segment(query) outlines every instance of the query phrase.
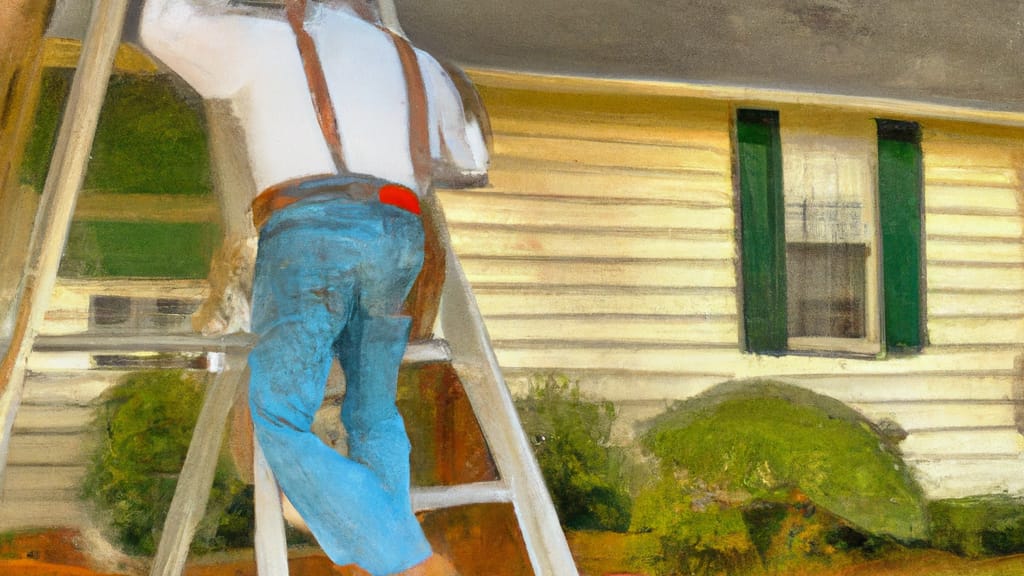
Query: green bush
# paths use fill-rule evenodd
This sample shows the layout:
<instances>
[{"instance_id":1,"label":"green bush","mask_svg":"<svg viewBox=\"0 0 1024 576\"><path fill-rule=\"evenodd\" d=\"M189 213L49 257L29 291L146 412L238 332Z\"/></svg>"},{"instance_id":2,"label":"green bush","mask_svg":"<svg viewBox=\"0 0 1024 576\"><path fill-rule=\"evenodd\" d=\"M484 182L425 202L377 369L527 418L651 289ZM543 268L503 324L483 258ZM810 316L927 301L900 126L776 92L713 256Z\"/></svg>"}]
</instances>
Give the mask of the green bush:
<instances>
[{"instance_id":1,"label":"green bush","mask_svg":"<svg viewBox=\"0 0 1024 576\"><path fill-rule=\"evenodd\" d=\"M631 502L627 488L625 451L609 445L609 437L616 410L610 402L589 402L581 397L578 386L563 376L544 375L532 377L528 395L517 400L516 404L525 430L532 442L534 451L563 526L571 529L624 531L629 527Z\"/></svg>"},{"instance_id":2,"label":"green bush","mask_svg":"<svg viewBox=\"0 0 1024 576\"><path fill-rule=\"evenodd\" d=\"M887 437L851 409L834 400L794 387L766 381L726 383L702 395L680 403L652 422L642 438L643 447L661 463L658 477L638 495L631 530L656 534L662 552L654 571L663 574L691 573L700 574L733 573L759 559L767 566L827 557L843 550L870 553L892 539L918 542L927 536L927 518L923 496Z\"/></svg>"},{"instance_id":3,"label":"green bush","mask_svg":"<svg viewBox=\"0 0 1024 576\"><path fill-rule=\"evenodd\" d=\"M107 513L112 527L124 549L133 554L154 554L203 399L202 385L196 377L181 371L166 370L132 373L107 392L98 408L96 423L100 438L92 455L83 488L85 494ZM238 478L226 454L217 467L206 515L200 525L193 543L193 551L203 552L234 546L250 546L253 523L252 490Z\"/></svg>"},{"instance_id":4,"label":"green bush","mask_svg":"<svg viewBox=\"0 0 1024 576\"><path fill-rule=\"evenodd\" d=\"M992 495L930 502L929 507L932 523L932 545L936 548L971 557L977 557L1024 553L1024 499L1003 495Z\"/></svg>"},{"instance_id":5,"label":"green bush","mask_svg":"<svg viewBox=\"0 0 1024 576\"><path fill-rule=\"evenodd\" d=\"M178 82L168 75L146 74L113 74L110 80L96 132L83 189L117 193L163 194L209 197L212 190L206 132L199 98L184 93ZM43 188L65 103L70 90L74 69L48 68L43 71L41 93L32 133L21 168L21 182L39 191Z\"/></svg>"}]
</instances>

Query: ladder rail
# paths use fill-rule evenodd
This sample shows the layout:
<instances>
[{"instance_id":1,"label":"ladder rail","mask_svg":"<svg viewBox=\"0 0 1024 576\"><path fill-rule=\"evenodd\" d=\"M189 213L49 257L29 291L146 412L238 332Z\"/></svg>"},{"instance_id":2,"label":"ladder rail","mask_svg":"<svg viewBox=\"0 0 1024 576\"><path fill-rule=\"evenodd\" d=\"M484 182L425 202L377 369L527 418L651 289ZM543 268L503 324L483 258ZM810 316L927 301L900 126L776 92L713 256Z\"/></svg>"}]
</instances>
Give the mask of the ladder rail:
<instances>
[{"instance_id":1,"label":"ladder rail","mask_svg":"<svg viewBox=\"0 0 1024 576\"><path fill-rule=\"evenodd\" d=\"M102 106L127 12L128 0L97 0L93 6L87 31L67 102L65 116L60 126L40 204L37 211L21 286L14 310L12 330L0 366L0 486L3 480L14 419L19 407L24 387L26 365L51 297L78 196L83 182Z\"/></svg>"},{"instance_id":2,"label":"ladder rail","mask_svg":"<svg viewBox=\"0 0 1024 576\"><path fill-rule=\"evenodd\" d=\"M426 207L432 211L440 242L445 251L447 275L442 294L440 321L444 337L452 351L453 365L459 375L502 479L508 486L520 528L536 576L576 576L578 572L545 482L522 426L492 346L486 327L467 278L452 248L442 208L437 197L431 194Z\"/></svg>"},{"instance_id":3,"label":"ladder rail","mask_svg":"<svg viewBox=\"0 0 1024 576\"><path fill-rule=\"evenodd\" d=\"M198 525L205 513L220 453L228 415L237 398L242 382L247 382L248 371L245 366L245 353L236 351L227 358L227 369L219 373L207 390L170 506L150 573L151 576L177 576L183 572L189 549Z\"/></svg>"}]
</instances>

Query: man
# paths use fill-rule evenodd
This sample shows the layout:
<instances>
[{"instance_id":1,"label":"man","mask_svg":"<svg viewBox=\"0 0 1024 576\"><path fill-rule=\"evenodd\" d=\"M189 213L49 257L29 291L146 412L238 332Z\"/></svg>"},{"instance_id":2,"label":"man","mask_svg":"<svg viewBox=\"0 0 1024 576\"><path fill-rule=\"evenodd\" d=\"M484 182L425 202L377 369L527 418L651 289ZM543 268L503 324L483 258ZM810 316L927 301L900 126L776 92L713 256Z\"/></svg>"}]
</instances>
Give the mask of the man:
<instances>
[{"instance_id":1,"label":"man","mask_svg":"<svg viewBox=\"0 0 1024 576\"><path fill-rule=\"evenodd\" d=\"M206 98L229 99L243 131L253 177L260 192L252 204L260 231L251 320L259 341L250 356L250 400L256 436L281 488L335 564L356 564L373 574L456 574L448 561L432 552L411 509L409 494L409 443L395 401L397 372L409 333L409 319L398 314L422 263L424 236L417 199L429 191L432 175L443 177L445 185L481 183L486 174L487 154L480 128L465 117L458 92L437 61L381 26L376 0L336 0L306 5L304 0L286 0L286 14L183 0L146 0L140 31L144 45ZM349 459L338 455L309 431L314 414L320 405L332 356L340 358L347 384L342 416L349 438Z\"/></svg>"}]
</instances>

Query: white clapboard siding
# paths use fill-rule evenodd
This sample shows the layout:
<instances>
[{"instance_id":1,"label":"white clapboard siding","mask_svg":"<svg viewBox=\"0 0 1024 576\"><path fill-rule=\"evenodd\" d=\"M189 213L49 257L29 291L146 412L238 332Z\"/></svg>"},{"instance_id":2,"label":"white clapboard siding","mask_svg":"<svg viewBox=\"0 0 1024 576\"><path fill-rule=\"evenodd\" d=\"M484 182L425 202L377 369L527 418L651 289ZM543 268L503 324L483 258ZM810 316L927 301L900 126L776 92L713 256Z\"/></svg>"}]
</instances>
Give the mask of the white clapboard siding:
<instances>
[{"instance_id":1,"label":"white clapboard siding","mask_svg":"<svg viewBox=\"0 0 1024 576\"><path fill-rule=\"evenodd\" d=\"M481 86L495 135L489 188L462 192L440 191L456 248L475 290L500 361L514 390L521 393L538 372L563 372L578 380L584 393L639 407L644 415L730 379L770 378L798 385L851 404L873 420L891 418L911 434L904 446L914 461L926 464L925 479L953 474L958 493L976 493L985 486L964 479L963 471L984 460L986 469L1021 451L1015 426L1024 333L1024 223L1021 218L1021 130L993 129L960 123L923 121L925 299L929 345L922 353L885 359L789 355L777 357L743 353L740 308L730 108L725 102L604 94L573 94L571 81L565 92ZM823 108L820 115L869 122L872 115ZM957 461L949 469L930 466L932 456ZM961 451L946 449L963 441L972 446ZM927 484L929 495L942 492L938 484Z\"/></svg>"},{"instance_id":2,"label":"white clapboard siding","mask_svg":"<svg viewBox=\"0 0 1024 576\"><path fill-rule=\"evenodd\" d=\"M904 454L911 458L918 457L954 455L1005 455L1012 456L1024 451L1024 439L1014 426L1001 428L985 429L965 429L955 432L946 430L940 431L911 433L900 445Z\"/></svg>"},{"instance_id":3,"label":"white clapboard siding","mask_svg":"<svg viewBox=\"0 0 1024 576\"><path fill-rule=\"evenodd\" d=\"M1009 265L1002 263L995 265L980 265L964 266L957 263L952 263L929 261L927 268L927 279L929 290L977 290L981 291L992 290L1015 291L1024 290L1024 266Z\"/></svg>"},{"instance_id":4,"label":"white clapboard siding","mask_svg":"<svg viewBox=\"0 0 1024 576\"><path fill-rule=\"evenodd\" d=\"M654 345L682 344L699 346L712 344L731 348L738 345L735 326L738 320L734 315L721 318L673 318L659 317L637 318L609 318L596 315L585 315L568 317L503 317L491 318L488 322L488 329L501 337L494 340L495 345L500 346L505 343L518 343L535 342L543 344L555 341L570 341L580 344L590 342L628 345L635 343Z\"/></svg>"},{"instance_id":5,"label":"white clapboard siding","mask_svg":"<svg viewBox=\"0 0 1024 576\"><path fill-rule=\"evenodd\" d=\"M729 208L698 208L670 205L625 204L618 200L547 198L528 196L506 195L502 198L475 191L449 191L444 194L444 205L447 222L454 226L465 223L487 223L510 226L548 226L556 228L668 230L677 229L719 231L733 228L734 212Z\"/></svg>"},{"instance_id":6,"label":"white clapboard siding","mask_svg":"<svg viewBox=\"0 0 1024 576\"><path fill-rule=\"evenodd\" d=\"M50 434L30 435L22 434L11 436L7 464L11 466L32 465L80 465L87 446L87 439L82 435L54 435Z\"/></svg>"},{"instance_id":7,"label":"white clapboard siding","mask_svg":"<svg viewBox=\"0 0 1024 576\"><path fill-rule=\"evenodd\" d=\"M86 467L80 463L76 465L57 466L53 465L25 465L11 470L5 478L3 489L5 499L15 500L14 493L18 493L21 497L16 499L30 499L36 493L44 493L49 495L55 492L76 493L81 490L82 481L86 473Z\"/></svg>"},{"instance_id":8,"label":"white clapboard siding","mask_svg":"<svg viewBox=\"0 0 1024 576\"><path fill-rule=\"evenodd\" d=\"M976 127L939 124L930 130L926 127L922 144L924 156L926 252L928 333L930 343L935 346L1022 345L1024 340L1024 223L1021 201L1024 197L1019 176L1020 164L1024 151L1018 134L1015 138L998 129L989 133ZM964 367L984 372L986 365Z\"/></svg>"},{"instance_id":9,"label":"white clapboard siding","mask_svg":"<svg viewBox=\"0 0 1024 576\"><path fill-rule=\"evenodd\" d=\"M1000 291L991 290L983 292L931 290L928 295L927 308L928 316L932 321L942 318L947 318L988 316L1003 317L1010 315L1024 315L1024 291L1014 291L1010 290Z\"/></svg>"},{"instance_id":10,"label":"white clapboard siding","mask_svg":"<svg viewBox=\"0 0 1024 576\"><path fill-rule=\"evenodd\" d=\"M990 239L1002 239L1020 241L1024 235L1024 228L1020 216L1002 215L929 213L925 214L929 234L946 237L960 237Z\"/></svg>"},{"instance_id":11,"label":"white clapboard siding","mask_svg":"<svg viewBox=\"0 0 1024 576\"><path fill-rule=\"evenodd\" d=\"M1012 186L990 186L950 185L936 184L928 188L927 209L930 213L956 213L1002 215L1019 215L1021 196L1020 191Z\"/></svg>"},{"instance_id":12,"label":"white clapboard siding","mask_svg":"<svg viewBox=\"0 0 1024 576\"><path fill-rule=\"evenodd\" d=\"M515 287L498 288L482 286L476 290L477 300L483 314L489 317L521 317L559 315L615 315L622 317L633 315L640 317L650 316L669 319L675 316L699 316L703 317L734 316L738 313L735 295L731 289L711 290L647 290L631 288L616 290L595 288L575 290L565 287L549 290L534 290ZM530 302L532 306L523 306L524 299ZM737 331L734 324L732 332Z\"/></svg>"},{"instance_id":13,"label":"white clapboard siding","mask_svg":"<svg viewBox=\"0 0 1024 576\"><path fill-rule=\"evenodd\" d=\"M524 378L535 372L553 371L566 373L578 380L585 393L618 401L661 401L686 398L723 381L735 379L768 378L796 385L847 403L879 405L878 410L936 402L953 405L1014 403L1017 372L1013 367L1016 351L957 352L886 361L797 357L759 357L717 348L685 346L651 348L639 345L593 350L582 347L556 347L546 342L542 351L522 344L500 347L499 359L508 373L516 377ZM983 424L1010 425L1013 419ZM926 427L943 426L938 418ZM548 369L538 371L538 363Z\"/></svg>"},{"instance_id":14,"label":"white clapboard siding","mask_svg":"<svg viewBox=\"0 0 1024 576\"><path fill-rule=\"evenodd\" d=\"M532 375L547 371L568 372L584 370L592 374L583 384L590 393L621 398L625 373L660 374L655 358L667 359L688 377L670 379L677 394L688 388L693 394L722 379L721 363L737 356L739 343L734 196L728 104L708 101L546 93L482 87L481 91L493 122L494 150L487 189L466 191L439 191L455 249L472 284L501 363L514 388L521 393ZM679 361L705 348L718 356L706 363L716 373L708 378Z\"/></svg>"},{"instance_id":15,"label":"white clapboard siding","mask_svg":"<svg viewBox=\"0 0 1024 576\"><path fill-rule=\"evenodd\" d=\"M929 161L925 166L924 174L926 181L937 184L948 185L1007 186L1016 186L1019 181L1018 173L1014 167L972 167L951 159L949 165L930 165L934 158L926 148L925 154ZM965 149L969 147L969 143L963 143Z\"/></svg>"},{"instance_id":16,"label":"white clapboard siding","mask_svg":"<svg viewBox=\"0 0 1024 576\"><path fill-rule=\"evenodd\" d=\"M902 405L916 405L922 402L941 402L947 404L1001 403L1014 401L1015 373L1012 369L1012 355L980 353L971 355L950 354L935 358L934 364L941 366L943 370L914 369L904 372L861 374L848 372L828 375L799 375L788 378L790 382L806 387L819 393L853 403L887 404L889 409ZM994 367L987 371L979 369L983 359L991 359Z\"/></svg>"},{"instance_id":17,"label":"white clapboard siding","mask_svg":"<svg viewBox=\"0 0 1024 576\"><path fill-rule=\"evenodd\" d=\"M686 173L675 171L650 171L640 166L627 168L611 169L572 164L535 161L498 156L492 159L489 174L491 185L487 192L517 192L542 195L590 198L609 198L631 200L638 202L665 201L724 207L731 207L734 193L730 179L720 171L693 171Z\"/></svg>"},{"instance_id":18,"label":"white clapboard siding","mask_svg":"<svg viewBox=\"0 0 1024 576\"><path fill-rule=\"evenodd\" d=\"M983 316L982 317L932 318L929 322L929 334L931 345L980 345L997 344L1018 345L1024 341L1024 316L1005 317Z\"/></svg>"},{"instance_id":19,"label":"white clapboard siding","mask_svg":"<svg viewBox=\"0 0 1024 576\"><path fill-rule=\"evenodd\" d=\"M62 406L25 404L20 407L13 427L15 434L23 431L34 433L51 433L55 434L77 432L88 427L96 417L96 412L92 407L78 405Z\"/></svg>"},{"instance_id":20,"label":"white clapboard siding","mask_svg":"<svg viewBox=\"0 0 1024 576\"><path fill-rule=\"evenodd\" d=\"M913 464L915 475L930 498L957 498L967 494L1024 494L1024 459L1014 456L1000 459L956 458L947 457L939 459L927 457L907 459Z\"/></svg>"},{"instance_id":21,"label":"white clapboard siding","mask_svg":"<svg viewBox=\"0 0 1024 576\"><path fill-rule=\"evenodd\" d=\"M700 142L703 146L728 152L730 145L729 136L720 132L720 112L716 112L714 117L710 114L702 118L692 114L678 124L665 123L657 124L646 122L640 117L621 119L619 123L610 120L583 122L559 122L553 117L507 117L495 118L492 124L493 132L499 135L533 137L541 133L550 138L564 138L604 142L616 142L630 144L679 146L687 144L678 142L679 126L684 125L687 132L694 136L693 142ZM621 121L633 121L633 125L624 127Z\"/></svg>"},{"instance_id":22,"label":"white clapboard siding","mask_svg":"<svg viewBox=\"0 0 1024 576\"><path fill-rule=\"evenodd\" d=\"M526 286L546 285L569 286L607 286L613 289L621 287L643 287L718 288L735 286L735 267L731 261L671 260L664 261L638 260L574 260L570 259L490 258L470 258L462 259L463 267L474 283L484 286L491 284L520 284Z\"/></svg>"},{"instance_id":23,"label":"white clapboard siding","mask_svg":"<svg viewBox=\"0 0 1024 576\"><path fill-rule=\"evenodd\" d=\"M70 372L62 374L34 372L28 376L28 383L22 400L22 404L91 407L100 395L115 384L128 372L112 370L101 370L103 371Z\"/></svg>"},{"instance_id":24,"label":"white clapboard siding","mask_svg":"<svg viewBox=\"0 0 1024 576\"><path fill-rule=\"evenodd\" d=\"M923 141L929 155L927 166L935 168L1005 169L1014 166L1021 158L1022 147L1020 140L1007 136L998 136L993 133L985 134L970 134L963 130L934 130L926 127ZM969 149L965 154L965 147Z\"/></svg>"},{"instance_id":25,"label":"white clapboard siding","mask_svg":"<svg viewBox=\"0 0 1024 576\"><path fill-rule=\"evenodd\" d=\"M1004 426L1014 421L1015 415L1014 401L1010 400L970 401L922 401L911 403L892 403L886 402L856 403L852 406L869 418L875 421L886 419L898 422L905 431L913 433L921 431L942 429L954 431L960 429L984 426Z\"/></svg>"},{"instance_id":26,"label":"white clapboard siding","mask_svg":"<svg viewBox=\"0 0 1024 576\"><path fill-rule=\"evenodd\" d=\"M951 262L963 262L975 264L1007 264L1016 265L1024 261L1024 243L1013 241L998 242L987 240L980 241L962 238L929 236L926 245L927 255L930 261Z\"/></svg>"},{"instance_id":27,"label":"white clapboard siding","mask_svg":"<svg viewBox=\"0 0 1024 576\"><path fill-rule=\"evenodd\" d=\"M209 287L205 280L138 279L132 278L100 279L73 279L59 278L51 297L50 304L40 328L40 335L57 335L83 332L89 329L91 296L123 296L142 299L166 298L198 301L205 297Z\"/></svg>"},{"instance_id":28,"label":"white clapboard siding","mask_svg":"<svg viewBox=\"0 0 1024 576\"><path fill-rule=\"evenodd\" d=\"M876 360L789 355L776 357L747 354L732 350L679 347L672 349L638 347L617 349L588 349L569 346L563 347L550 346L540 350L513 348L499 349L498 354L504 365L517 368L527 366L524 361L538 362L541 366L571 370L619 370L687 374L721 374L729 378L752 378L757 377L802 378L801 385L847 400L914 399L923 394L925 398L972 398L974 394L984 398L1010 398L1010 385L994 390L982 382L989 377L1014 376L1014 362L1020 351L1012 349L956 351L892 358L882 362ZM947 386L934 387L935 380L950 373L958 378ZM870 377L877 380L866 379L865 386L879 386L878 390L859 389L851 379ZM896 387L892 378L907 378Z\"/></svg>"},{"instance_id":29,"label":"white clapboard siding","mask_svg":"<svg viewBox=\"0 0 1024 576\"><path fill-rule=\"evenodd\" d=\"M453 239L453 248L462 257L543 257L566 258L631 258L642 257L711 260L732 260L735 256L735 243L732 237L697 233L667 237L661 234L654 235L638 232L617 234L595 231L577 231L567 232L557 229L527 230L511 227L493 227L472 235L465 234Z\"/></svg>"},{"instance_id":30,"label":"white clapboard siding","mask_svg":"<svg viewBox=\"0 0 1024 576\"><path fill-rule=\"evenodd\" d=\"M639 144L630 142L589 140L574 138L555 138L540 136L524 136L505 134L496 134L494 149L496 155L517 159L537 160L581 164L594 167L631 168L642 166L647 170L664 171L690 171L705 172L711 170L728 170L731 162L727 148L656 144Z\"/></svg>"}]
</instances>

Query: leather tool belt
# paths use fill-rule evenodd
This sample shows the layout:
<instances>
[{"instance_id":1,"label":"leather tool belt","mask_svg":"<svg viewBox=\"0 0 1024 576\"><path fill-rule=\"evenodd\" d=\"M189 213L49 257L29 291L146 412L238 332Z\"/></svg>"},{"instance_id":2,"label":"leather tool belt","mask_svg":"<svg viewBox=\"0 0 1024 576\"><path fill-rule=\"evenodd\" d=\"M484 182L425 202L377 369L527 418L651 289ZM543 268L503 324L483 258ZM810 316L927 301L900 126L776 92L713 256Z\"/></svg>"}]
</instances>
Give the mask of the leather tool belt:
<instances>
[{"instance_id":1,"label":"leather tool belt","mask_svg":"<svg viewBox=\"0 0 1024 576\"><path fill-rule=\"evenodd\" d=\"M306 198L335 196L361 202L376 201L386 204L392 205L417 215L421 213L419 199L415 192L404 186L368 176L353 174L318 176L286 181L273 186L260 193L252 202L252 218L258 231L274 212Z\"/></svg>"}]
</instances>

